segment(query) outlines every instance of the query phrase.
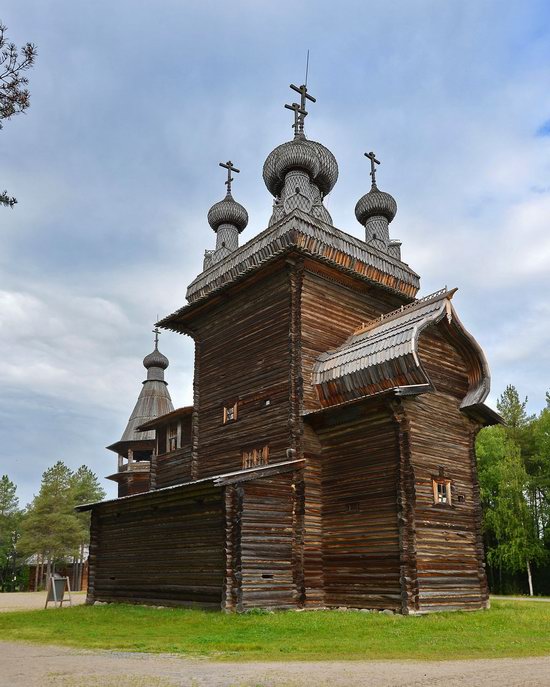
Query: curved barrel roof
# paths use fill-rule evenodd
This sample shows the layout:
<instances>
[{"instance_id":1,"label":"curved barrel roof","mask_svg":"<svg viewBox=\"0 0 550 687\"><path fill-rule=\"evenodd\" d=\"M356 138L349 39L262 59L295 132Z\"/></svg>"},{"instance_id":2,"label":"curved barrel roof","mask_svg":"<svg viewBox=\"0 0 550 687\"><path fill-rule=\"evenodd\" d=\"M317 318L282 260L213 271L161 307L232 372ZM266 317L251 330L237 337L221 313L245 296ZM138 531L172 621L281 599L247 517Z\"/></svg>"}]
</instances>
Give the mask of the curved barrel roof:
<instances>
[{"instance_id":1,"label":"curved barrel roof","mask_svg":"<svg viewBox=\"0 0 550 687\"><path fill-rule=\"evenodd\" d=\"M451 301L456 289L449 291L444 289L385 315L358 330L339 348L320 355L314 369L313 382L317 387L323 405L331 405L382 391L387 389L430 385L430 380L418 356L418 343L421 332L427 327L446 319L447 326L458 348L469 364L469 390L462 402L462 407L483 403L489 392L490 380L488 368L483 352L475 340L464 328L457 316Z\"/></svg>"}]
</instances>

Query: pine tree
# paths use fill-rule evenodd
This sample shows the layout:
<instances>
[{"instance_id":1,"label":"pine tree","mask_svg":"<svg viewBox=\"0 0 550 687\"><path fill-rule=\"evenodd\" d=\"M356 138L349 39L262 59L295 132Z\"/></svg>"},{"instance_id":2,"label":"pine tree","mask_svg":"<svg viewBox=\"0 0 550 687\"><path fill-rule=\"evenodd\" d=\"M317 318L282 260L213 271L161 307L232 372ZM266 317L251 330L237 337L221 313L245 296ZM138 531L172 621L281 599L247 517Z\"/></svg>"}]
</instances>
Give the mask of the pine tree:
<instances>
[{"instance_id":1,"label":"pine tree","mask_svg":"<svg viewBox=\"0 0 550 687\"><path fill-rule=\"evenodd\" d=\"M46 563L48 576L52 573L56 562L65 561L77 551L82 535L82 528L74 510L74 502L71 485L72 471L59 460L55 465L43 473L40 490L29 507L23 522L23 529L20 546L28 555L37 555Z\"/></svg>"},{"instance_id":2,"label":"pine tree","mask_svg":"<svg viewBox=\"0 0 550 687\"><path fill-rule=\"evenodd\" d=\"M18 545L20 537L21 519L22 512L19 508L19 501L16 494L16 487L6 474L0 478L0 591L15 591L21 573L22 561L18 551Z\"/></svg>"},{"instance_id":3,"label":"pine tree","mask_svg":"<svg viewBox=\"0 0 550 687\"><path fill-rule=\"evenodd\" d=\"M7 120L17 114L25 111L30 106L30 95L27 88L28 80L24 74L28 70L33 66L37 53L36 47L32 43L27 43L18 50L15 44L9 41L6 35L6 27L0 21L0 130L2 126L2 120ZM12 207L17 203L16 198L9 196L6 190L0 193L0 205Z\"/></svg>"},{"instance_id":4,"label":"pine tree","mask_svg":"<svg viewBox=\"0 0 550 687\"><path fill-rule=\"evenodd\" d=\"M100 500L104 498L106 494L100 485L97 477L87 466L83 465L72 474L70 482L71 490L71 498L73 503L73 507L84 503L88 503ZM73 578L71 584L73 589L80 590L82 586L82 579L85 551L89 543L90 519L90 512L75 513L80 526L80 541L78 549L73 558Z\"/></svg>"},{"instance_id":5,"label":"pine tree","mask_svg":"<svg viewBox=\"0 0 550 687\"><path fill-rule=\"evenodd\" d=\"M520 401L519 395L516 387L512 385L508 385L503 393L497 402L497 407L500 414L504 420L508 428L515 430L525 428L532 418L527 414L526 409L528 399L526 396L524 401Z\"/></svg>"}]
</instances>

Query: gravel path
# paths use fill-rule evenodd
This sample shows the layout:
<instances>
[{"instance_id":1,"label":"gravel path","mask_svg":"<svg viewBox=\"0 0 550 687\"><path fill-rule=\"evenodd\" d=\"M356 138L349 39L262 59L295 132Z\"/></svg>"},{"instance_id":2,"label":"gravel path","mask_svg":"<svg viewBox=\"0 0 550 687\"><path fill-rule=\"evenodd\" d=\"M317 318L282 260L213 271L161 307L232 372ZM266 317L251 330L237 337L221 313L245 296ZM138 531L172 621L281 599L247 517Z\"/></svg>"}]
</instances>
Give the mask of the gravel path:
<instances>
[{"instance_id":1,"label":"gravel path","mask_svg":"<svg viewBox=\"0 0 550 687\"><path fill-rule=\"evenodd\" d=\"M28 610L43 609L46 601L46 592L16 592L14 593L0 593L0 612L8 612L20 610ZM85 592L72 592L72 601L73 605L79 605L85 603L86 596ZM54 608L53 602L48 605L48 609ZM63 603L63 607L67 607L70 605Z\"/></svg>"},{"instance_id":2,"label":"gravel path","mask_svg":"<svg viewBox=\"0 0 550 687\"><path fill-rule=\"evenodd\" d=\"M101 651L87 651L58 647L4 642L0 642L0 687L268 687L472 687L548 687L550 683L550 657L523 659L505 659L439 662L368 662L360 661L338 662L252 663L219 662L197 659L188 659L170 655L132 654Z\"/></svg>"}]
</instances>

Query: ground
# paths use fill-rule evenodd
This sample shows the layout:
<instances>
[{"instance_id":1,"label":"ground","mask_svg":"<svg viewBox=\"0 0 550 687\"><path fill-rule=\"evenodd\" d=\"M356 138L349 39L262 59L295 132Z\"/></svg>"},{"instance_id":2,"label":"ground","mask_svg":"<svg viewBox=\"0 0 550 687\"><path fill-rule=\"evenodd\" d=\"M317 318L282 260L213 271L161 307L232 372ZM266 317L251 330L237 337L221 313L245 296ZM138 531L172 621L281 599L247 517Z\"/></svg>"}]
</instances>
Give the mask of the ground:
<instances>
[{"instance_id":1,"label":"ground","mask_svg":"<svg viewBox=\"0 0 550 687\"><path fill-rule=\"evenodd\" d=\"M30 611L44 606L44 594L0 595L0 611L23 606L28 612L1 613L0 617L0 687L254 687L463 687L470 685L489 687L547 687L550 683L550 604L525 601L495 600L490 612L438 614L415 619L357 612L322 612L228 615L185 610L109 605ZM82 603L84 595L76 595L74 600Z\"/></svg>"},{"instance_id":2,"label":"ground","mask_svg":"<svg viewBox=\"0 0 550 687\"><path fill-rule=\"evenodd\" d=\"M543 658L440 662L369 661L331 662L243 663L223 663L197 659L192 660L170 655L131 654L104 652L93 652L56 647L0 642L0 687L311 687L472 687L547 687L550 681L550 657Z\"/></svg>"},{"instance_id":3,"label":"ground","mask_svg":"<svg viewBox=\"0 0 550 687\"><path fill-rule=\"evenodd\" d=\"M19 592L15 593L0 593L0 612L5 612L44 609L46 599L46 592ZM80 605L85 603L86 596L86 592L73 592L71 596L73 605ZM53 608L53 602L47 606ZM63 607L67 606L64 602Z\"/></svg>"}]
</instances>

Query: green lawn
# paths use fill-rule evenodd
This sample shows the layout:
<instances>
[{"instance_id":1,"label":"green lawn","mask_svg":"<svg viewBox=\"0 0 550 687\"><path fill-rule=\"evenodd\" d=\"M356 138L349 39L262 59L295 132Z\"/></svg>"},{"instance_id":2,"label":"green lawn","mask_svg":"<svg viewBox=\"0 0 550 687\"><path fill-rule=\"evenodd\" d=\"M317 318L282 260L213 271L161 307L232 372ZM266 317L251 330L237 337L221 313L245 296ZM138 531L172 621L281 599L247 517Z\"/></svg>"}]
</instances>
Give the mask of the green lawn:
<instances>
[{"instance_id":1,"label":"green lawn","mask_svg":"<svg viewBox=\"0 0 550 687\"><path fill-rule=\"evenodd\" d=\"M29 641L95 649L107 649L140 652L168 652L191 656L204 656L217 659L261 660L414 659L460 659L534 656L550 654L550 604L493 600L492 610L484 612L447 613L418 617L404 617L338 611L234 615L178 609L159 609L136 606L110 605L0 614L0 638L4 640Z\"/></svg>"}]
</instances>

